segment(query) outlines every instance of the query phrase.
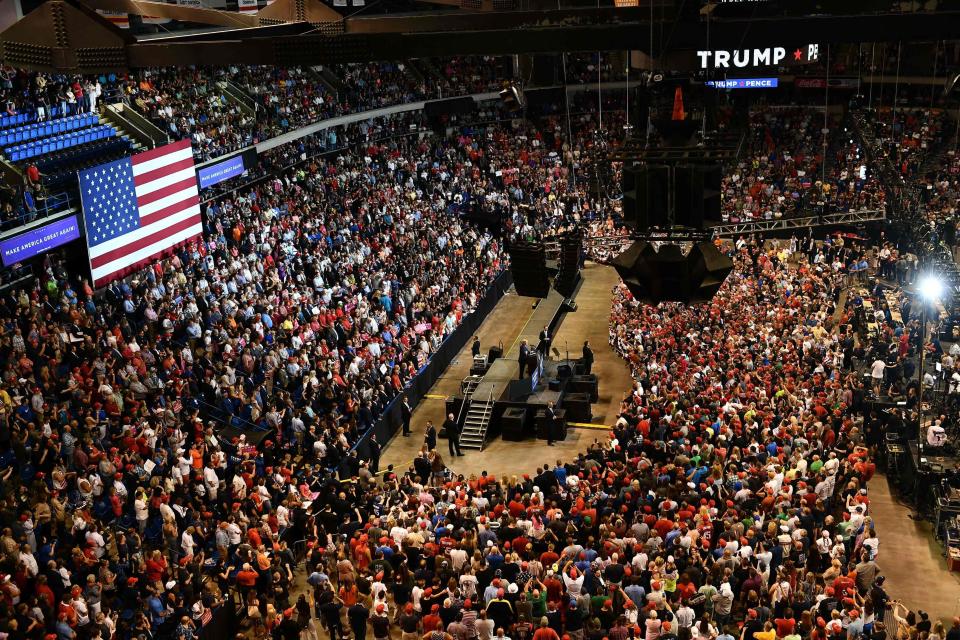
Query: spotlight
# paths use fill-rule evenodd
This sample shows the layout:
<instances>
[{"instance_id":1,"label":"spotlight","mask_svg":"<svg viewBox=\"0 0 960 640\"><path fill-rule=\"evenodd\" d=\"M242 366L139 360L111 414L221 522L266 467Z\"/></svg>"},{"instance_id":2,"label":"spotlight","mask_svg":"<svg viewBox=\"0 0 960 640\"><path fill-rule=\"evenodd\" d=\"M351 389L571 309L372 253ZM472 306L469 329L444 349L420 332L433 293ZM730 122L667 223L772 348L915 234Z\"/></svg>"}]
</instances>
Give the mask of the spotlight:
<instances>
[{"instance_id":1,"label":"spotlight","mask_svg":"<svg viewBox=\"0 0 960 640\"><path fill-rule=\"evenodd\" d=\"M923 299L929 302L938 300L942 294L943 290L943 282L938 276L932 275L926 275L918 282L918 291Z\"/></svg>"}]
</instances>

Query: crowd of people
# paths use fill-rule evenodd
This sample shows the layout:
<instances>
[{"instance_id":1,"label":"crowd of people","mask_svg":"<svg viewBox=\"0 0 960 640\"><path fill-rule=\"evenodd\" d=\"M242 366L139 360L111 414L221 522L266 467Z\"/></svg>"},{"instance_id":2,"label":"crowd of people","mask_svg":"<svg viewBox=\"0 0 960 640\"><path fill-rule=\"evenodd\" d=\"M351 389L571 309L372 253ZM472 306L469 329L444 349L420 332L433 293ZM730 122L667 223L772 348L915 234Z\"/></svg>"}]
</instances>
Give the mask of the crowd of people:
<instances>
[{"instance_id":1,"label":"crowd of people","mask_svg":"<svg viewBox=\"0 0 960 640\"><path fill-rule=\"evenodd\" d=\"M141 69L130 74L89 77L28 72L7 66L0 67L0 100L6 113L33 112L39 122L56 116L96 111L106 90L115 99L125 99L172 139L191 138L197 160L208 160L290 130L327 118L435 97L438 86L445 97L498 90L504 77L511 77L505 57L464 57L426 61L436 75L427 77L399 62L351 63L331 66L332 78L326 82L317 68L252 65L210 69L197 67ZM232 96L222 84L228 81L248 95L250 104L243 104L244 96Z\"/></svg>"},{"instance_id":2,"label":"crowd of people","mask_svg":"<svg viewBox=\"0 0 960 640\"><path fill-rule=\"evenodd\" d=\"M885 624L906 634L931 626L888 596L880 569L880 543L872 520L867 485L876 469L866 445L863 420L851 404L849 375L829 357L839 349L833 318L845 269L782 247L759 246L742 240L729 249L738 267L712 304L643 306L618 286L610 320L611 344L630 363L635 381L610 434L571 460L544 461L523 475L437 476L425 450L408 469L392 469L376 480L362 470L355 483L330 488L323 510L307 536L308 595L276 626L340 638L376 637L479 639L730 639L886 638Z\"/></svg>"},{"instance_id":3,"label":"crowd of people","mask_svg":"<svg viewBox=\"0 0 960 640\"><path fill-rule=\"evenodd\" d=\"M423 67L428 81L438 80L436 86L431 86L426 93L428 98L448 97L466 94L484 93L502 90L504 81L514 78L511 58L503 56L454 56L449 58L439 59L427 59Z\"/></svg>"},{"instance_id":4,"label":"crowd of people","mask_svg":"<svg viewBox=\"0 0 960 640\"><path fill-rule=\"evenodd\" d=\"M566 77L566 81L571 84L591 84L621 81L626 79L627 62L624 55L620 53L604 52L578 52L566 54L564 61Z\"/></svg>"},{"instance_id":5,"label":"crowd of people","mask_svg":"<svg viewBox=\"0 0 960 640\"><path fill-rule=\"evenodd\" d=\"M205 238L98 294L54 261L35 287L1 300L3 370L0 388L0 506L11 513L1 564L9 577L0 587L7 607L0 612L0 628L14 637L129 638L153 635L191 638L236 589L271 627L290 593L295 561L286 543L306 538L331 513L330 468L361 478L364 470L351 447L408 383L505 266L501 241L468 220L477 209L508 217L525 206L546 207L555 201L568 179L559 124L464 126L450 136L400 130L406 125L387 119L337 132L354 140L330 157L314 157L301 141L277 152L276 163L307 160L269 179L211 200L204 209Z\"/></svg>"},{"instance_id":6,"label":"crowd of people","mask_svg":"<svg viewBox=\"0 0 960 640\"><path fill-rule=\"evenodd\" d=\"M840 134L830 136L834 143L833 154L824 155L822 128L826 127L835 132L840 124L835 118L825 123L822 110L803 107L778 109L757 109L751 113L746 153L736 166L725 169L721 185L721 216L731 222L778 219L816 210L824 212L883 209L885 201L885 192L868 159L856 141L851 138L848 144Z\"/></svg>"},{"instance_id":7,"label":"crowd of people","mask_svg":"<svg viewBox=\"0 0 960 640\"><path fill-rule=\"evenodd\" d=\"M360 639L364 637L441 640L813 640L886 638L886 624L910 639L935 630L886 594L867 486L876 470L869 447L878 427L862 414L846 330L850 309L837 307L849 265L876 257L845 243L761 245L742 239L727 247L737 267L711 304L643 306L617 287L610 322L610 343L630 366L635 381L609 434L571 460L542 461L524 475L447 475L440 457L423 452L408 469L378 469L377 456L361 461L352 447L406 387L506 265L502 238L473 220L503 220L504 235L541 239L580 226L593 235L618 235L611 206L592 158L621 138L624 112L603 113L610 139L595 135L600 117L587 107L572 120L554 116L503 124L458 124L442 134L426 131L416 116L398 116L333 129L276 149L262 159L260 182L218 195L204 205L204 239L99 293L54 262L35 286L0 299L0 578L0 632L13 639L100 640L165 637L191 640L236 601L253 637ZM349 89L334 96L313 70L260 67L212 72L155 70L115 81L134 103L175 137L190 136L203 158L318 119L411 98L424 89L399 64L343 66ZM825 201L837 209L881 206L885 195L857 144L837 144L825 158L820 144L821 112L797 109L754 114L750 159L724 179L724 209L732 219L792 215L802 202ZM473 91L489 82L482 62L452 60L441 73ZM933 184L935 207L956 209L955 161L949 159ZM246 89L266 115L253 117L222 94L225 78ZM875 265L897 271L895 249Z\"/></svg>"},{"instance_id":8,"label":"crowd of people","mask_svg":"<svg viewBox=\"0 0 960 640\"><path fill-rule=\"evenodd\" d=\"M103 93L103 86L99 78L86 78L79 76L49 75L40 73L32 73L6 65L0 65L0 101L3 105L2 115L15 115L24 111L34 112L38 123L57 117L96 112L98 103Z\"/></svg>"}]
</instances>

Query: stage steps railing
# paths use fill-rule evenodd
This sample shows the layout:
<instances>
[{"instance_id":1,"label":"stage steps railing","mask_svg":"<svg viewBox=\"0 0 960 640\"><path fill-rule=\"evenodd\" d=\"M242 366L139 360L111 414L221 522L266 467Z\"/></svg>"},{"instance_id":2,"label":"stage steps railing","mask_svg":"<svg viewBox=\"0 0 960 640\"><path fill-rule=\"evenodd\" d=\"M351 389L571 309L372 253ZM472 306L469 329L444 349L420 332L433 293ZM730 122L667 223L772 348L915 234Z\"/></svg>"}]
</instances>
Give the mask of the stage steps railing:
<instances>
[{"instance_id":1,"label":"stage steps railing","mask_svg":"<svg viewBox=\"0 0 960 640\"><path fill-rule=\"evenodd\" d=\"M476 389L482 380L482 376L469 376L464 379L462 386L463 398L456 420L458 425L462 425L465 413L469 410L473 394Z\"/></svg>"},{"instance_id":2,"label":"stage steps railing","mask_svg":"<svg viewBox=\"0 0 960 640\"><path fill-rule=\"evenodd\" d=\"M486 399L471 399L460 438L460 448L481 450L485 447L486 434L492 415L495 403L493 399L493 390Z\"/></svg>"}]
</instances>

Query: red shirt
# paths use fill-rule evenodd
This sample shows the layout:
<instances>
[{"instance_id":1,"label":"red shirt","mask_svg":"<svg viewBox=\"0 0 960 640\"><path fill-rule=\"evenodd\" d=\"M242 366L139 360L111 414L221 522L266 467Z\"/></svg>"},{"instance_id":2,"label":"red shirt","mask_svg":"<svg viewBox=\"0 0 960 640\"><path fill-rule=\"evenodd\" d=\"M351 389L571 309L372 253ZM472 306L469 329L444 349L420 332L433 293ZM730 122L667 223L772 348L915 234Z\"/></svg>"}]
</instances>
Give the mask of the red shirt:
<instances>
[{"instance_id":1,"label":"red shirt","mask_svg":"<svg viewBox=\"0 0 960 640\"><path fill-rule=\"evenodd\" d=\"M533 640L559 640L559 636L557 634L552 628L548 627L542 627L537 629L533 635Z\"/></svg>"},{"instance_id":2,"label":"red shirt","mask_svg":"<svg viewBox=\"0 0 960 640\"><path fill-rule=\"evenodd\" d=\"M774 621L775 623L778 637L782 637L793 634L796 625L796 621L794 618L784 619L779 618Z\"/></svg>"},{"instance_id":3,"label":"red shirt","mask_svg":"<svg viewBox=\"0 0 960 640\"><path fill-rule=\"evenodd\" d=\"M259 576L254 570L242 570L236 574L236 581L238 585L248 587L254 586Z\"/></svg>"}]
</instances>

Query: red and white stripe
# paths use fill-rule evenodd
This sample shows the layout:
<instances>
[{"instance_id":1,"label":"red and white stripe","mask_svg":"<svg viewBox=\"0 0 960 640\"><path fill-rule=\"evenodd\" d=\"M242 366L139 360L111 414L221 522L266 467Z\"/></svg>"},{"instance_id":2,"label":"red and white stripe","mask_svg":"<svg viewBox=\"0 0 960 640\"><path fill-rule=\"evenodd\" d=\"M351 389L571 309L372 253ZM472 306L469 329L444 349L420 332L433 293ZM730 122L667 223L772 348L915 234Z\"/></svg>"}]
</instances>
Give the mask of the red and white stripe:
<instances>
[{"instance_id":1,"label":"red and white stripe","mask_svg":"<svg viewBox=\"0 0 960 640\"><path fill-rule=\"evenodd\" d=\"M188 139L131 156L140 227L89 249L94 287L145 267L153 260L203 234L198 190L191 143Z\"/></svg>"},{"instance_id":2,"label":"red and white stripe","mask_svg":"<svg viewBox=\"0 0 960 640\"><path fill-rule=\"evenodd\" d=\"M124 29L128 29L130 25L129 22L129 15L125 12L110 11L97 9L97 13L98 13L116 26Z\"/></svg>"},{"instance_id":3,"label":"red and white stripe","mask_svg":"<svg viewBox=\"0 0 960 640\"><path fill-rule=\"evenodd\" d=\"M246 14L256 14L259 9L257 0L238 0L238 9L239 13Z\"/></svg>"}]
</instances>

